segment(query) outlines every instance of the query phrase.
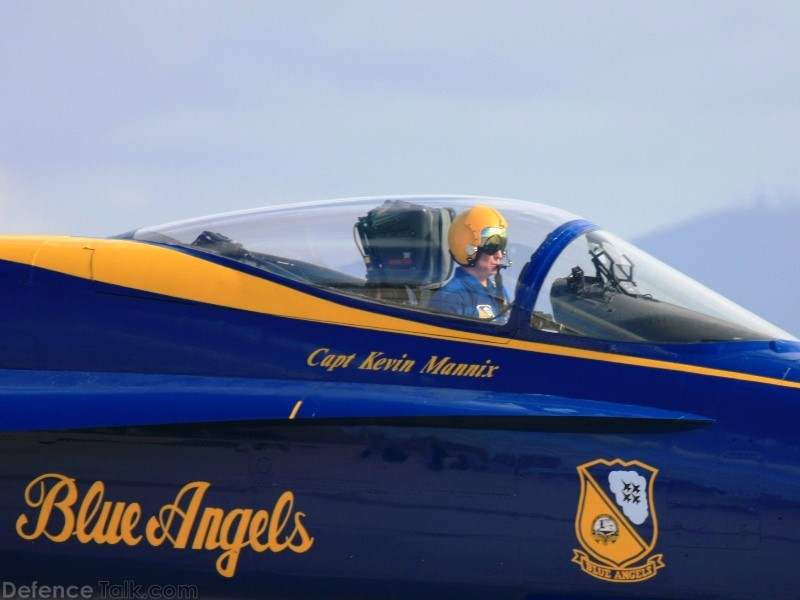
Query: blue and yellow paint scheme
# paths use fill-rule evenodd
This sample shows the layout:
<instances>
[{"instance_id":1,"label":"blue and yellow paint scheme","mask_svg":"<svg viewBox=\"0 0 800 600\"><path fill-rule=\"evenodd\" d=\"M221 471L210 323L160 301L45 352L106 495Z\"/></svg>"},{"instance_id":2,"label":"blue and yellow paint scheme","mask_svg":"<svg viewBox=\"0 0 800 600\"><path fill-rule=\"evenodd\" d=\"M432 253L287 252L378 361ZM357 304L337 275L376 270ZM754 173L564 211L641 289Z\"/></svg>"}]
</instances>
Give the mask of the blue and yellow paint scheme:
<instances>
[{"instance_id":1,"label":"blue and yellow paint scheme","mask_svg":"<svg viewBox=\"0 0 800 600\"><path fill-rule=\"evenodd\" d=\"M528 202L466 197L364 198L253 210L141 229L107 239L64 237L0 237L0 528L0 573L5 593L25 597L495 598L604 597L683 598L800 597L800 344L797 339L690 281L595 225L562 211ZM453 274L446 233L453 215L475 204L491 204L508 218L511 265L501 275L512 300L502 319L476 320L431 311L426 303Z\"/></svg>"}]
</instances>

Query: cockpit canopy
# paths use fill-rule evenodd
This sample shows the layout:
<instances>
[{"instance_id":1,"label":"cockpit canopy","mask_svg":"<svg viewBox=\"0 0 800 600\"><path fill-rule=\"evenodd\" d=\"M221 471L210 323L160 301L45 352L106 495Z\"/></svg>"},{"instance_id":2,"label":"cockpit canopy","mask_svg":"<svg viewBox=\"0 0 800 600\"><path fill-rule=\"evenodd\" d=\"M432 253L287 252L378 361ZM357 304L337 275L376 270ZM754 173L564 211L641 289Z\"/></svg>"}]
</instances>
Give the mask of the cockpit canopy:
<instances>
[{"instance_id":1,"label":"cockpit canopy","mask_svg":"<svg viewBox=\"0 0 800 600\"><path fill-rule=\"evenodd\" d=\"M417 310L413 318L442 317L427 306L432 296L450 280L456 267L448 248L448 229L456 215L478 204L489 205L504 215L508 225L507 267L500 274L511 301L503 318L491 318L484 323L491 332L508 331L499 325L531 328L545 335L559 334L619 341L661 343L780 339L795 338L697 283L617 237L563 210L534 203L490 198L435 197L372 198L291 205L230 213L137 230L117 237L173 246L265 272L266 277L276 277L371 303L374 310Z\"/></svg>"}]
</instances>

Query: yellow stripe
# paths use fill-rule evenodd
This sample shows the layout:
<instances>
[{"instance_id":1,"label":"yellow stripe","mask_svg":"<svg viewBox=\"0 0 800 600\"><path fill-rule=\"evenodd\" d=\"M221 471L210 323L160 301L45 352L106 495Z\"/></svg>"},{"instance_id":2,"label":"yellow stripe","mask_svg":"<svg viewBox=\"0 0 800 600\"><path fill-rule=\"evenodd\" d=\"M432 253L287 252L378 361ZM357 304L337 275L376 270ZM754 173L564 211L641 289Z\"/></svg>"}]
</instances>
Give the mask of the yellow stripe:
<instances>
[{"instance_id":1,"label":"yellow stripe","mask_svg":"<svg viewBox=\"0 0 800 600\"><path fill-rule=\"evenodd\" d=\"M299 411L302 404L303 404L303 400L299 400L296 404L290 414L289 418L290 420L294 420Z\"/></svg>"},{"instance_id":2,"label":"yellow stripe","mask_svg":"<svg viewBox=\"0 0 800 600\"><path fill-rule=\"evenodd\" d=\"M460 334L449 329L428 326L404 319L376 314L369 311L351 308L251 275L168 248L130 241L64 237L54 238L35 237L13 238L0 236L0 258L83 278L182 299L290 318L347 325L356 327L463 340L469 334ZM484 336L471 336L477 341L487 344L506 344L507 340Z\"/></svg>"},{"instance_id":3,"label":"yellow stripe","mask_svg":"<svg viewBox=\"0 0 800 600\"><path fill-rule=\"evenodd\" d=\"M125 241L108 242L96 249L94 260L94 280L200 302L288 318L348 325L362 328L459 338L448 329L433 328L400 318L377 315L371 312L348 307L248 274L166 248ZM497 344L507 342L483 336L483 342Z\"/></svg>"},{"instance_id":4,"label":"yellow stripe","mask_svg":"<svg viewBox=\"0 0 800 600\"><path fill-rule=\"evenodd\" d=\"M20 237L0 236L0 259L34 266L38 266L82 278L91 278L91 263L93 246L98 240L86 238L58 237Z\"/></svg>"},{"instance_id":5,"label":"yellow stripe","mask_svg":"<svg viewBox=\"0 0 800 600\"><path fill-rule=\"evenodd\" d=\"M599 352L477 334L424 324L413 320L383 315L366 310L349 307L167 248L133 241L62 237L0 237L0 258L111 284L188 300L299 320L338 324L359 329L379 330L429 338L446 339L474 344L509 347L514 350L715 377L800 389L800 383L773 378L711 368L636 357Z\"/></svg>"},{"instance_id":6,"label":"yellow stripe","mask_svg":"<svg viewBox=\"0 0 800 600\"><path fill-rule=\"evenodd\" d=\"M711 368L636 357L583 350L530 342L511 341L509 348L553 355L627 365L666 370L678 371L700 375L716 377L774 385L791 388L800 389L800 382L787 381L773 378Z\"/></svg>"}]
</instances>

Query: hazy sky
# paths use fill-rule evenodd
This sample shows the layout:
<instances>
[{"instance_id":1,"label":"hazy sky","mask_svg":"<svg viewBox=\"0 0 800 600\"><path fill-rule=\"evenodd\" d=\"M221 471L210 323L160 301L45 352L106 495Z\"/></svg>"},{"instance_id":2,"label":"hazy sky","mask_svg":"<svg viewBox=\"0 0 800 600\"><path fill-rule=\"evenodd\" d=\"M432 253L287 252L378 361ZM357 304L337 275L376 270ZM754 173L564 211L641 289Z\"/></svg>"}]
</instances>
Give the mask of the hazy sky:
<instances>
[{"instance_id":1,"label":"hazy sky","mask_svg":"<svg viewBox=\"0 0 800 600\"><path fill-rule=\"evenodd\" d=\"M108 235L138 227L216 212L306 200L385 194L468 193L519 198L556 205L602 224L625 236L634 236L697 214L759 198L800 198L800 1L631 1L353 1L281 2L5 0L0 1L0 232Z\"/></svg>"}]
</instances>

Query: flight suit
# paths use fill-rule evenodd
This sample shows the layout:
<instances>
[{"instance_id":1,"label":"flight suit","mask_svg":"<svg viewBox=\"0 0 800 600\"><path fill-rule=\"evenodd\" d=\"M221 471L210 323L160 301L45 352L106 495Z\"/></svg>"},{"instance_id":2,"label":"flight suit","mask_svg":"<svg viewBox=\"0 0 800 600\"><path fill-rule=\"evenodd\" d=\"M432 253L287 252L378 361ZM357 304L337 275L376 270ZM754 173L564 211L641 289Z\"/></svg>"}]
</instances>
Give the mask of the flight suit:
<instances>
[{"instance_id":1,"label":"flight suit","mask_svg":"<svg viewBox=\"0 0 800 600\"><path fill-rule=\"evenodd\" d=\"M498 289L492 278L488 279L485 286L476 278L460 267L456 271L452 280L443 288L432 296L429 307L433 310L482 319L493 319L497 317L502 309L509 301L508 296L504 289ZM505 314L495 320L499 323L504 323L507 318Z\"/></svg>"}]
</instances>

